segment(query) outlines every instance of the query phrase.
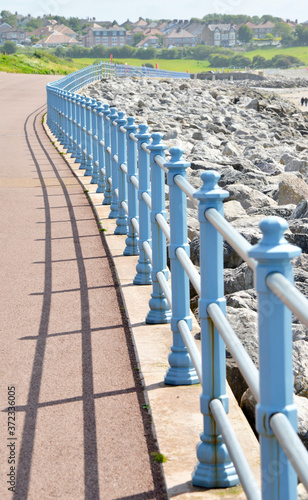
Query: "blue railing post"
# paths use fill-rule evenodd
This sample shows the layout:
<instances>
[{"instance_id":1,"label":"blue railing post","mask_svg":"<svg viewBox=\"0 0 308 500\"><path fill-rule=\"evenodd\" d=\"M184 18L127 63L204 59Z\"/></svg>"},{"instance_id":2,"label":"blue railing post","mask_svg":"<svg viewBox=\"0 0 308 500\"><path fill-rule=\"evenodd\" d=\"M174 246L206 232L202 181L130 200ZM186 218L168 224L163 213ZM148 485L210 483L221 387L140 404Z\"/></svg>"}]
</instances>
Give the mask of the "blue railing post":
<instances>
[{"instance_id":1,"label":"blue railing post","mask_svg":"<svg viewBox=\"0 0 308 500\"><path fill-rule=\"evenodd\" d=\"M130 134L135 134L138 128L135 123L135 118L131 116L127 120L126 130L127 150L127 173L128 205L128 231L126 241L126 246L124 250L124 255L138 255L139 251L138 246L138 236L131 222L134 219L139 220L138 215L138 204L137 191L130 178L133 176L138 179L137 168L137 144L130 136Z\"/></svg>"},{"instance_id":2,"label":"blue railing post","mask_svg":"<svg viewBox=\"0 0 308 500\"><path fill-rule=\"evenodd\" d=\"M104 148L105 160L106 182L106 186L104 194L103 205L111 205L111 186L108 180L111 176L111 160L110 155L106 149L111 147L110 128L110 123L107 119L110 115L111 112L109 108L109 105L105 104L103 112L104 118Z\"/></svg>"},{"instance_id":3,"label":"blue railing post","mask_svg":"<svg viewBox=\"0 0 308 500\"><path fill-rule=\"evenodd\" d=\"M117 120L115 120L117 127L118 149L117 177L119 198L118 196L118 216L116 220L116 226L114 234L127 234L127 215L122 205L122 201L123 202L127 203L127 188L126 175L121 167L122 164L126 166L127 165L126 158L126 133L122 132L119 128L126 126L125 112L119 111Z\"/></svg>"},{"instance_id":4,"label":"blue railing post","mask_svg":"<svg viewBox=\"0 0 308 500\"><path fill-rule=\"evenodd\" d=\"M103 175L102 171L105 167L104 148L103 143L104 145L104 134L103 107L102 102L98 100L96 109L97 125L97 134L98 160L97 158L98 164L98 178L97 183L98 187L97 188L96 193L104 193L105 189L105 175Z\"/></svg>"},{"instance_id":5,"label":"blue railing post","mask_svg":"<svg viewBox=\"0 0 308 500\"><path fill-rule=\"evenodd\" d=\"M148 147L150 151L151 181L151 194L152 202L151 217L152 239L152 266L153 264L152 277L153 289L149 303L150 310L146 318L146 323L153 324L157 324L170 322L171 318L171 312L167 301L162 291L157 279L157 273L162 272L168 280L166 245L166 238L156 220L156 215L161 213L166 220L165 201L165 173L155 161L156 155L165 158L164 150L168 147L161 142L162 134L158 133L153 133L151 137L153 142Z\"/></svg>"},{"instance_id":6,"label":"blue railing post","mask_svg":"<svg viewBox=\"0 0 308 500\"><path fill-rule=\"evenodd\" d=\"M65 99L64 94L65 96L65 92L61 90L59 93L60 100L59 113L59 123L60 123L58 139L61 145L63 143L65 132Z\"/></svg>"},{"instance_id":7,"label":"blue railing post","mask_svg":"<svg viewBox=\"0 0 308 500\"><path fill-rule=\"evenodd\" d=\"M266 278L270 273L279 272L293 282L293 270L290 260L302 252L298 247L288 244L283 235L288 226L286 221L278 217L270 217L263 220L260 224L260 228L263 234L262 240L249 251L249 256L257 260L257 264L255 276L255 284L258 294L260 397L260 401L256 408L256 426L260 436L262 480L262 500L297 499L297 476L292 466L275 437L270 426L270 417L274 414L280 412L285 414L297 432L297 412L293 400L292 338L292 316L291 312L266 285Z\"/></svg>"},{"instance_id":8,"label":"blue railing post","mask_svg":"<svg viewBox=\"0 0 308 500\"><path fill-rule=\"evenodd\" d=\"M111 145L111 169L112 173L111 175L112 179L111 200L109 218L118 218L118 200L116 194L116 189L118 188L117 181L117 162L115 158L117 154L117 130L116 123L114 123L118 117L116 108L113 107L109 116L110 120L109 123L110 127Z\"/></svg>"},{"instance_id":9,"label":"blue railing post","mask_svg":"<svg viewBox=\"0 0 308 500\"><path fill-rule=\"evenodd\" d=\"M66 90L64 93L64 135L62 143L65 149L67 148L69 144L68 139L68 112L69 114L68 107L69 103L68 102L68 93Z\"/></svg>"},{"instance_id":10,"label":"blue railing post","mask_svg":"<svg viewBox=\"0 0 308 500\"><path fill-rule=\"evenodd\" d=\"M192 319L190 315L190 297L189 280L187 275L176 255L176 250L181 247L189 255L189 247L187 239L187 207L186 194L174 183L174 176L179 175L186 179L187 177L186 169L191 165L182 159L183 150L179 148L170 148L171 159L164 165L168 169L167 180L169 187L170 217L170 237L169 254L171 265L171 270L172 308L171 327L173 334L173 343L169 357L169 368L165 377L165 383L172 385L185 385L199 383L199 380L179 330L178 326L179 320L184 320L187 324L190 330L192 329Z\"/></svg>"},{"instance_id":11,"label":"blue railing post","mask_svg":"<svg viewBox=\"0 0 308 500\"><path fill-rule=\"evenodd\" d=\"M195 193L194 197L199 200L198 217L200 224L200 259L201 281L201 296L199 300L199 315L201 323L202 369L203 385L200 400L201 413L203 414L204 427L203 432L200 436L201 440L197 448L197 456L199 461L196 466L192 476L193 485L209 488L228 487L238 484L239 480L217 426L209 408L209 404L212 399L219 399L227 414L229 403L226 393L226 362L225 345L207 312L207 307L215 302L225 314L226 306L224 295L223 262L223 238L206 218L206 210L213 207L223 216L223 199L227 197L229 193L219 188L217 183L220 177L216 171L209 171L201 174L203 185L200 190Z\"/></svg>"},{"instance_id":12,"label":"blue railing post","mask_svg":"<svg viewBox=\"0 0 308 500\"><path fill-rule=\"evenodd\" d=\"M70 92L68 92L67 106L68 110L68 138L67 153L74 153L73 144L72 129L73 131L72 120L73 109L72 98L73 94Z\"/></svg>"},{"instance_id":13,"label":"blue railing post","mask_svg":"<svg viewBox=\"0 0 308 500\"><path fill-rule=\"evenodd\" d=\"M72 115L71 113L72 119L72 151L71 158L76 158L77 156L77 96L74 92L71 97L72 103Z\"/></svg>"},{"instance_id":14,"label":"blue railing post","mask_svg":"<svg viewBox=\"0 0 308 500\"><path fill-rule=\"evenodd\" d=\"M91 135L92 143L92 154L93 158L92 163L92 178L90 183L93 184L98 184L98 146L97 127L97 123L98 117L97 113L98 103L95 99L95 102L92 101L91 109L92 115L92 137Z\"/></svg>"},{"instance_id":15,"label":"blue railing post","mask_svg":"<svg viewBox=\"0 0 308 500\"><path fill-rule=\"evenodd\" d=\"M80 102L81 120L81 161L79 169L85 170L86 166L86 130L87 132L86 123L86 98L84 97L83 96Z\"/></svg>"},{"instance_id":16,"label":"blue railing post","mask_svg":"<svg viewBox=\"0 0 308 500\"><path fill-rule=\"evenodd\" d=\"M81 163L82 159L81 144L81 112L82 114L81 105L82 97L78 94L77 93L76 100L76 152L77 150L76 155L75 163Z\"/></svg>"},{"instance_id":17,"label":"blue railing post","mask_svg":"<svg viewBox=\"0 0 308 500\"><path fill-rule=\"evenodd\" d=\"M143 243L146 242L151 246L151 231L150 210L143 198L143 193L151 197L150 182L150 159L148 153L141 148L143 144L148 147L151 135L148 132L148 126L145 124L140 124L139 129L139 133L135 135L138 140L138 156L139 178L139 188L138 192L139 210L139 238L138 242L139 250L139 257L136 269L137 273L134 279L133 283L137 285L151 284L152 282L151 273L152 267L143 248Z\"/></svg>"},{"instance_id":18,"label":"blue railing post","mask_svg":"<svg viewBox=\"0 0 308 500\"><path fill-rule=\"evenodd\" d=\"M88 97L86 99L86 154L85 171L84 176L92 176L92 161L90 157L91 154L92 156L92 105L96 102L95 99L92 99Z\"/></svg>"}]
</instances>

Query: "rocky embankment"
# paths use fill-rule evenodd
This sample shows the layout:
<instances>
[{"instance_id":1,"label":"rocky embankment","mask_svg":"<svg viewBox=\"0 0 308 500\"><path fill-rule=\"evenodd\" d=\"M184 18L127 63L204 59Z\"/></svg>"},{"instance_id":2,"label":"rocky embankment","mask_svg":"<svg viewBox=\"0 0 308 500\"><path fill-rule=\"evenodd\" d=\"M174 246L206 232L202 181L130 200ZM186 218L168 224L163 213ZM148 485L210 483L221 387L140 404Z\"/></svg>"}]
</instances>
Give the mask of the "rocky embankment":
<instances>
[{"instance_id":1,"label":"rocky embankment","mask_svg":"<svg viewBox=\"0 0 308 500\"><path fill-rule=\"evenodd\" d=\"M170 147L175 145L184 149L184 157L192 164L188 169L188 179L195 188L201 187L200 173L205 170L214 169L221 174L220 185L231 194L224 204L226 219L253 245L260 239L259 221L267 215L283 216L288 222L289 226L286 236L289 242L302 247L303 254L294 261L296 286L308 297L308 120L297 107L273 92L252 88L251 82L208 82L196 80L141 80L128 78L119 80L109 79L88 87L85 93L136 118L137 123L147 122L150 132L162 131L164 142ZM224 244L225 276L225 292L227 296L227 313L230 323L248 351L254 362L258 365L257 348L257 300L253 285L252 272L229 245ZM293 317L294 375L294 393L299 415L299 434L308 448L308 331ZM254 418L252 397L232 358L228 352L228 379L237 399L250 419ZM199 265L199 245L197 212L190 203L188 229L191 245L191 256L194 263ZM273 89L273 78L269 78L267 85ZM289 89L294 82L284 80ZM192 297L192 306L196 308L196 299Z\"/></svg>"}]
</instances>

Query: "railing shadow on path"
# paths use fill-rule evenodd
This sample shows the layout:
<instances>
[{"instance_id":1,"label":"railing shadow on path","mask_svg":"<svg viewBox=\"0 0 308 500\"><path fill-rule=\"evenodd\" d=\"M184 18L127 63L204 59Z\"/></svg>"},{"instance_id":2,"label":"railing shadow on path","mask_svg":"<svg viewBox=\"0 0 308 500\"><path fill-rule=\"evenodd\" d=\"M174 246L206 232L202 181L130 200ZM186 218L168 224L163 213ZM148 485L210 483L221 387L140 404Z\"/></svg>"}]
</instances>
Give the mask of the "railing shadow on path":
<instances>
[{"instance_id":1,"label":"railing shadow on path","mask_svg":"<svg viewBox=\"0 0 308 500\"><path fill-rule=\"evenodd\" d=\"M94 404L96 399L108 397L126 393L136 393L140 409L145 402L142 385L133 368L137 364L124 311L121 310L122 320L120 325L109 326L107 329L124 327L129 356L135 384L132 388L95 394L93 384L93 368L91 332L101 330L105 327L92 328L91 323L89 299L89 290L94 287L88 287L85 262L87 258L83 256L74 208L71 196L57 169L56 165L44 146L38 133L37 121L42 117L42 106L28 116L24 124L24 131L27 145L34 163L41 186L44 204L45 222L45 254L44 261L40 262L45 265L43 297L40 321L37 335L19 338L22 340L35 340L36 344L28 395L26 406L16 406L16 411L25 412L25 417L17 469L16 485L13 500L24 500L28 498L31 476L35 437L37 428L38 410L44 407L67 404L72 402L83 401L83 423L84 461L84 500L97 500L103 497L99 489L97 435L97 427ZM51 166L56 178L59 183L67 205L72 232L78 270L81 311L81 329L77 330L49 333L52 294L56 293L52 289L53 265L52 254L51 208L49 198L58 194L48 194L48 189L33 146L33 139ZM42 381L47 341L50 337L81 334L82 368L82 395L70 398L39 402ZM160 487L164 482L161 471L150 461L155 490L142 493L128 498L156 498L156 487ZM149 455L153 445L150 437L151 431L144 415L140 411L142 418ZM100 239L110 267L114 266L109 251L103 235L97 234ZM123 306L121 295L113 273L113 282L112 287L116 289L119 306Z\"/></svg>"}]
</instances>

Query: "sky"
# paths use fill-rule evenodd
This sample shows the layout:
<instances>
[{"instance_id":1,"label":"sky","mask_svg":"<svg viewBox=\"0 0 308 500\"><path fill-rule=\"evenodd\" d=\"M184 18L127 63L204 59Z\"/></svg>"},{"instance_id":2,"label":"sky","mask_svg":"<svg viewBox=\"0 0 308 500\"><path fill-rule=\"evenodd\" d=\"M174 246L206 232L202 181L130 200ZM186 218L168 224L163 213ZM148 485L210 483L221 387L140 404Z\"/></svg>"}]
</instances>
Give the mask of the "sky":
<instances>
[{"instance_id":1,"label":"sky","mask_svg":"<svg viewBox=\"0 0 308 500\"><path fill-rule=\"evenodd\" d=\"M268 14L286 19L296 20L303 22L308 20L308 0L257 0L206 0L157 0L148 2L147 0L4 0L0 0L0 11L7 10L26 15L30 13L33 17L41 16L45 14L60 15L67 17L91 18L95 17L97 21L115 21L122 23L129 19L134 22L140 17L154 19L189 19L193 17L201 18L205 15L211 13L242 14L262 16L264 14Z\"/></svg>"}]
</instances>

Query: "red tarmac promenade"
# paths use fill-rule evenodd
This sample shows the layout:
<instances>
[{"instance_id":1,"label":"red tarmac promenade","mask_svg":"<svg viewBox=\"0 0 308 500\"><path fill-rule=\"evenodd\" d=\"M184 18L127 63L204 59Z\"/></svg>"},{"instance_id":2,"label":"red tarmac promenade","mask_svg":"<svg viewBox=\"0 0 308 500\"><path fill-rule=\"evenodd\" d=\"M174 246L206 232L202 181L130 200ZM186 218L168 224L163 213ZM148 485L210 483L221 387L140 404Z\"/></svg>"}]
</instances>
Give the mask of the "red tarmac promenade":
<instances>
[{"instance_id":1,"label":"red tarmac promenade","mask_svg":"<svg viewBox=\"0 0 308 500\"><path fill-rule=\"evenodd\" d=\"M144 411L145 403L130 332L110 255L103 233L99 231L92 209L78 180L45 134L42 124L42 116L46 111L46 84L60 77L0 73L0 167L1 316L1 347L0 498L19 500L83 500L118 500L167 499L160 465L155 463L151 454L156 448L148 413ZM9 401L12 405L8 414Z\"/></svg>"}]
</instances>

